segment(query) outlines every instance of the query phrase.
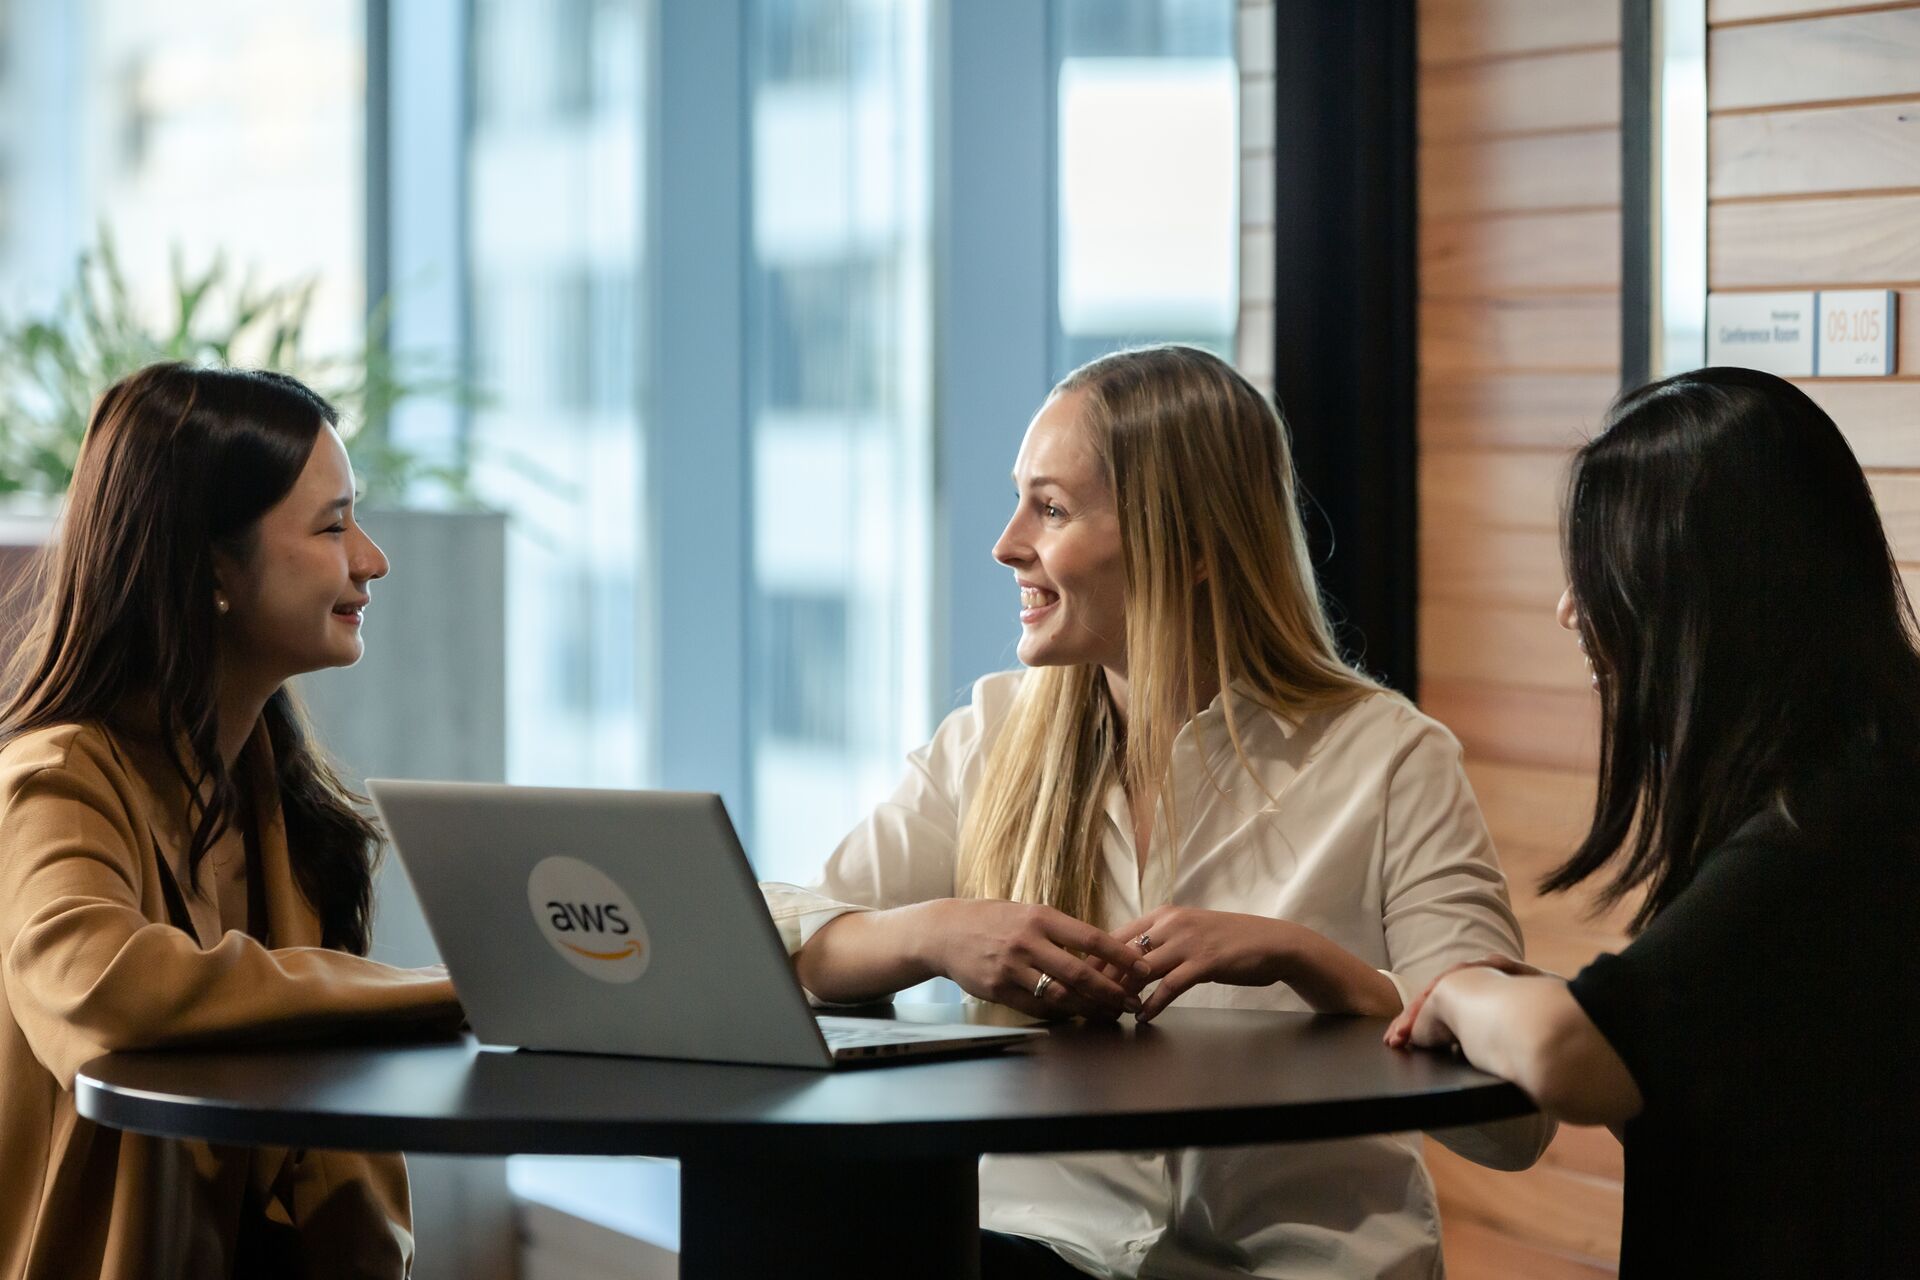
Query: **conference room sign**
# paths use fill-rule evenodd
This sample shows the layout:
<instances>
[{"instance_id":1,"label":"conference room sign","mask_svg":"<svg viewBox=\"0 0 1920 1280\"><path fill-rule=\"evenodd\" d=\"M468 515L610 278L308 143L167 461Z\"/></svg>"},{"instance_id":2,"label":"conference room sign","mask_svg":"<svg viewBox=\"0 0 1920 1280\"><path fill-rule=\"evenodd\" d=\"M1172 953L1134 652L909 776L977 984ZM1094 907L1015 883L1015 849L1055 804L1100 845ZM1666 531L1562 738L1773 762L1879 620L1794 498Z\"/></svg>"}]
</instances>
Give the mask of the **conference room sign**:
<instances>
[{"instance_id":1,"label":"conference room sign","mask_svg":"<svg viewBox=\"0 0 1920 1280\"><path fill-rule=\"evenodd\" d=\"M1786 377L1887 377L1896 373L1896 295L1890 288L1754 293L1710 293L1707 300L1708 364L1754 368Z\"/></svg>"}]
</instances>

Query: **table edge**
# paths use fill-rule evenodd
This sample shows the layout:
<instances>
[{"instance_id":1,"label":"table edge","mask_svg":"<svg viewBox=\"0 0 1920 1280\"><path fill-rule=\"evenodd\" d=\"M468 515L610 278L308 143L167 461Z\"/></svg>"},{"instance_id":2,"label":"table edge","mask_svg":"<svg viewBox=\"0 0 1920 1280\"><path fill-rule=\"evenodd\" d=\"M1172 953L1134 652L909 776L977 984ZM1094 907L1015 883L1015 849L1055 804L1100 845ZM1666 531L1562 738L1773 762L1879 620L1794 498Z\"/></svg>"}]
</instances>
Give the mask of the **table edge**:
<instances>
[{"instance_id":1,"label":"table edge","mask_svg":"<svg viewBox=\"0 0 1920 1280\"><path fill-rule=\"evenodd\" d=\"M1341 1099L1220 1109L1055 1116L1038 1123L1030 1118L849 1122L694 1121L408 1117L373 1114L269 1113L102 1082L86 1075L84 1067L75 1079L76 1108L84 1118L125 1131L230 1144L459 1155L564 1154L699 1158L751 1152L766 1158L818 1159L824 1149L852 1158L932 1158L971 1155L1283 1144L1472 1126L1534 1114L1538 1107L1518 1086L1498 1080L1409 1097ZM1114 1142L1115 1125L1125 1125L1125 1141Z\"/></svg>"}]
</instances>

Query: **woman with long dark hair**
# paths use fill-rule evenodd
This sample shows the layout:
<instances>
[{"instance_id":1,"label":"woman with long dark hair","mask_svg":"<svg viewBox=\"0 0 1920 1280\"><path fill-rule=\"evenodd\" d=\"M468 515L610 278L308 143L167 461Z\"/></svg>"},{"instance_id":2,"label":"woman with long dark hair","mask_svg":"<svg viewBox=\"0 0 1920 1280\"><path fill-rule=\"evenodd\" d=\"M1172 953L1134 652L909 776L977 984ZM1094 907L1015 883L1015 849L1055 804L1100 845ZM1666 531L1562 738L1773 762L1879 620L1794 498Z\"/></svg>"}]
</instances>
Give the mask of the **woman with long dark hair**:
<instances>
[{"instance_id":1,"label":"woman with long dark hair","mask_svg":"<svg viewBox=\"0 0 1920 1280\"><path fill-rule=\"evenodd\" d=\"M0 700L0 1208L0 1277L404 1276L412 1253L406 1182L399 1156L233 1149L119 1133L77 1117L70 1088L77 1067L105 1051L216 1041L315 1038L354 1024L452 1022L458 1006L441 969L405 971L368 961L376 833L311 739L286 680L302 672L354 663L362 652L361 613L388 561L354 521L352 474L330 405L293 379L270 373L198 369L153 365L109 388L95 408L56 538L40 563L35 610Z\"/></svg>"},{"instance_id":2,"label":"woman with long dark hair","mask_svg":"<svg viewBox=\"0 0 1920 1280\"><path fill-rule=\"evenodd\" d=\"M1542 887L1559 892L1609 872L1600 902L1636 901L1632 943L1566 981L1504 961L1445 973L1389 1029L1389 1044L1458 1047L1473 1063L1514 1080L1563 1121L1614 1126L1626 1149L1622 1276L1919 1275L1920 1059L1909 1008L1920 974L1906 914L1920 898L1920 664L1914 619L1866 479L1837 426L1799 389L1764 372L1715 367L1670 378L1625 395L1574 462L1563 531L1569 587L1559 614L1587 650L1602 708L1601 764L1594 820L1585 840Z\"/></svg>"}]
</instances>

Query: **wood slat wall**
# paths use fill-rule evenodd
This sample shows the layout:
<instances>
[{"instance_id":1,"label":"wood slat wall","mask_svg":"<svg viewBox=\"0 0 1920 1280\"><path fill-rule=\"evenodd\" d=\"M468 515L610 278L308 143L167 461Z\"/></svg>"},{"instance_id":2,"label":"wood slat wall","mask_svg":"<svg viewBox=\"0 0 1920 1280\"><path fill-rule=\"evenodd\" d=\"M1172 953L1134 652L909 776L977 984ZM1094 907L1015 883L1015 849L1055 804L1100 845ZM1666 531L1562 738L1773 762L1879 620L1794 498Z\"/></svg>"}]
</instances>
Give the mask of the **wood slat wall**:
<instances>
[{"instance_id":1,"label":"wood slat wall","mask_svg":"<svg viewBox=\"0 0 1920 1280\"><path fill-rule=\"evenodd\" d=\"M1423 704L1462 738L1472 780L1510 875L1533 959L1564 973L1620 942L1621 917L1589 919L1578 900L1543 900L1529 888L1580 836L1591 801L1596 725L1583 665L1549 615L1562 583L1555 534L1567 455L1596 425L1618 378L1619 77L1617 0L1420 0L1421 81L1420 614ZM1910 590L1920 586L1920 166L1920 0L1709 0L1709 280L1716 291L1884 285L1899 290L1904 317L1895 379L1802 381L1845 431L1868 472ZM1432 1147L1450 1271L1457 1279L1592 1277L1613 1274L1619 1227L1620 1150L1602 1130L1567 1130L1539 1167L1521 1176L1486 1172Z\"/></svg>"},{"instance_id":2,"label":"wood slat wall","mask_svg":"<svg viewBox=\"0 0 1920 1280\"><path fill-rule=\"evenodd\" d=\"M1586 663L1552 616L1562 584L1557 527L1566 459L1593 429L1617 387L1620 334L1619 6L1616 0L1419 0L1420 66L1420 661L1423 706L1453 729L1466 749L1470 775L1510 878L1533 960L1567 973L1620 942L1617 921L1589 921L1579 901L1543 900L1530 886L1572 849L1590 812L1597 725ZM1618 1145L1605 1131L1567 1130L1536 1168L1523 1174L1491 1173L1429 1144L1430 1164L1439 1190L1449 1271L1457 1280L1585 1280L1614 1274L1619 1231L1621 1166Z\"/></svg>"},{"instance_id":3,"label":"wood slat wall","mask_svg":"<svg viewBox=\"0 0 1920 1280\"><path fill-rule=\"evenodd\" d=\"M1773 6L1767 21L1734 24L1709 16L1708 101L1710 113L1771 110L1786 105L1810 106L1909 97L1920 62L1920 13L1905 4L1864 12L1820 14L1827 6L1802 3L1793 13L1784 5ZM1720 3L1712 8L1723 12L1738 7Z\"/></svg>"}]
</instances>

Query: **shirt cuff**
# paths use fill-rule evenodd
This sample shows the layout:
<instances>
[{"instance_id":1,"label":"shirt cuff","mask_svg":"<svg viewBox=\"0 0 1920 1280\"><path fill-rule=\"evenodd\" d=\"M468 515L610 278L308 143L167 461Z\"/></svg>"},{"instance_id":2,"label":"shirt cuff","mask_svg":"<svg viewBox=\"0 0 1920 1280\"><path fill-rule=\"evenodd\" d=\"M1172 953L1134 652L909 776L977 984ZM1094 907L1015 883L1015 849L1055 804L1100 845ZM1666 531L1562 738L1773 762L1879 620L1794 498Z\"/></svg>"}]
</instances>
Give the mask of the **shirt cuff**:
<instances>
[{"instance_id":1,"label":"shirt cuff","mask_svg":"<svg viewBox=\"0 0 1920 1280\"><path fill-rule=\"evenodd\" d=\"M1418 990L1413 988L1401 976L1390 970L1381 969L1377 971L1393 985L1397 992L1403 1009L1409 1005L1414 996L1418 994Z\"/></svg>"},{"instance_id":2,"label":"shirt cuff","mask_svg":"<svg viewBox=\"0 0 1920 1280\"><path fill-rule=\"evenodd\" d=\"M841 902L798 886L776 882L762 882L759 886L787 954L792 957L828 922L850 912L871 911L870 907ZM860 1007L825 1000L802 986L802 990L811 1006L818 1008Z\"/></svg>"},{"instance_id":3,"label":"shirt cuff","mask_svg":"<svg viewBox=\"0 0 1920 1280\"><path fill-rule=\"evenodd\" d=\"M828 922L848 912L872 910L867 907L841 902L796 885L774 882L762 882L759 886L788 955L793 956Z\"/></svg>"}]
</instances>

